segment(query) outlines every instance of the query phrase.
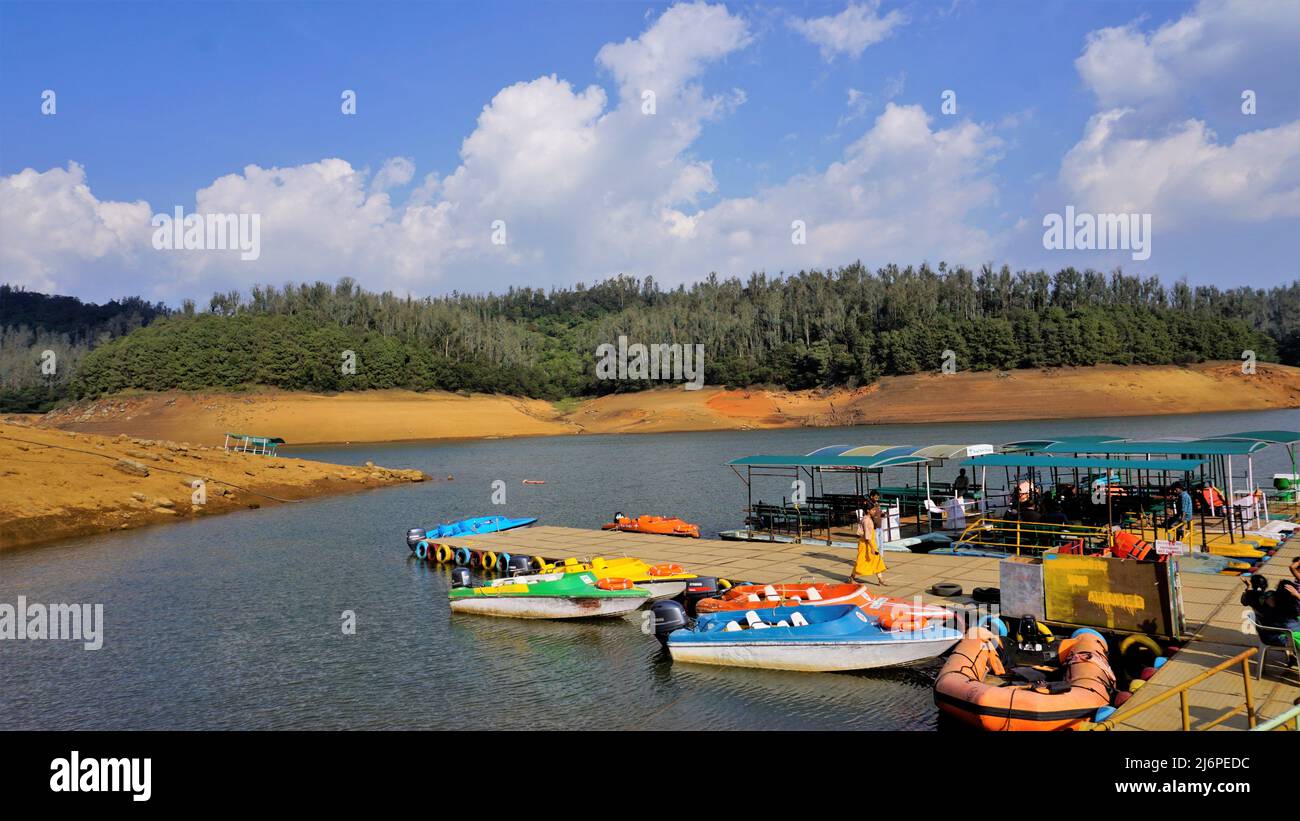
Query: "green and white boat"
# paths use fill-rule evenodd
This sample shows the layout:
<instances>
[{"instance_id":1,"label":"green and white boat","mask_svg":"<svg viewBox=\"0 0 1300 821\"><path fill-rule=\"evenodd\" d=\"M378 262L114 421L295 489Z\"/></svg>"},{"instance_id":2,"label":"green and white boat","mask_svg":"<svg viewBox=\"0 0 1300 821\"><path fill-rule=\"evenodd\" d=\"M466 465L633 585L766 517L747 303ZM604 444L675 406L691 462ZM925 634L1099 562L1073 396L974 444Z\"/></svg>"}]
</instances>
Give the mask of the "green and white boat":
<instances>
[{"instance_id":1,"label":"green and white boat","mask_svg":"<svg viewBox=\"0 0 1300 821\"><path fill-rule=\"evenodd\" d=\"M455 612L515 618L550 619L604 617L617 617L638 609L651 599L649 592L629 584L624 580L599 579L591 573L553 573L497 580L479 587L456 587L449 592L450 609ZM621 587L620 583L629 585L623 589L611 589Z\"/></svg>"}]
</instances>

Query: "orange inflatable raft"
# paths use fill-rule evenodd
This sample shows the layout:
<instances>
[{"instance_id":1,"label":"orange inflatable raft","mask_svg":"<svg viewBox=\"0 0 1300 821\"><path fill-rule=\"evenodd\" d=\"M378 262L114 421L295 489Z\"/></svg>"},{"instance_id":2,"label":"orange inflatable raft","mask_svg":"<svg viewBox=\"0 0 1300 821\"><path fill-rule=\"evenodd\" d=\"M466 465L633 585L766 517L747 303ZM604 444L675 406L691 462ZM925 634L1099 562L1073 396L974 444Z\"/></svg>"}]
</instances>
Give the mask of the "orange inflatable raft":
<instances>
[{"instance_id":1,"label":"orange inflatable raft","mask_svg":"<svg viewBox=\"0 0 1300 821\"><path fill-rule=\"evenodd\" d=\"M1068 729L1091 719L1099 708L1110 705L1116 680L1107 658L1107 643L1098 633L1080 630L1074 637L1061 641L1058 653L1065 680L1024 684L1000 684L987 680L990 670L997 677L1005 674L999 654L1000 640L989 630L977 627L955 646L935 683L935 701L941 712L975 728L993 731L1043 731Z\"/></svg>"},{"instance_id":2,"label":"orange inflatable raft","mask_svg":"<svg viewBox=\"0 0 1300 821\"><path fill-rule=\"evenodd\" d=\"M602 529L697 538L701 538L698 525L688 523L678 518L649 515L643 515L636 518L625 517L620 514L616 516L616 521L602 525Z\"/></svg>"},{"instance_id":3,"label":"orange inflatable raft","mask_svg":"<svg viewBox=\"0 0 1300 821\"><path fill-rule=\"evenodd\" d=\"M954 619L954 614L946 608L892 597L875 595L866 586L854 584L817 584L735 585L719 597L700 600L696 605L697 614L727 611L745 611L783 606L856 604L868 614L877 617L887 629L922 629L927 619Z\"/></svg>"}]
</instances>

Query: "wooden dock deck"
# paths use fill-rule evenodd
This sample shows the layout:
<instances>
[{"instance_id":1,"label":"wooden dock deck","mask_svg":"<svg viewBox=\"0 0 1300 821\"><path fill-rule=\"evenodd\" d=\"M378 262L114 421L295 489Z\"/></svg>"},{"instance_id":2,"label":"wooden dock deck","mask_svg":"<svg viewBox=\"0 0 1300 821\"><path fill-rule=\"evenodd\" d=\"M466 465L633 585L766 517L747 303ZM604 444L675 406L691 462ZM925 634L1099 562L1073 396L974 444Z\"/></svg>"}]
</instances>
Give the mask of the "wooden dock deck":
<instances>
[{"instance_id":1,"label":"wooden dock deck","mask_svg":"<svg viewBox=\"0 0 1300 821\"><path fill-rule=\"evenodd\" d=\"M1193 637L1114 716L1116 730L1181 730L1181 708L1177 696L1126 719L1135 708L1258 644L1255 634L1243 631L1246 609L1239 600L1244 587L1239 577L1189 574L1183 575L1183 592L1188 616L1187 633ZM1280 653L1269 653L1262 680L1252 680L1254 702L1260 722L1278 715L1300 703L1300 670L1283 668ZM1189 689L1189 711L1193 727L1218 717L1244 700L1242 675L1236 666L1209 678ZM1275 587L1278 580L1289 576L1288 565L1300 552L1300 537L1292 537L1259 571ZM1248 719L1243 711L1213 729L1248 729ZM1249 671L1252 678L1258 673L1258 657L1250 658Z\"/></svg>"},{"instance_id":2,"label":"wooden dock deck","mask_svg":"<svg viewBox=\"0 0 1300 821\"><path fill-rule=\"evenodd\" d=\"M652 563L677 563L698 574L765 583L810 581L845 582L852 565L855 550L813 543L796 544L695 539L553 526L536 526L492 534L438 539L439 543L479 550L555 558L630 555ZM1180 708L1176 697L1125 722L1122 717L1131 708L1256 644L1254 635L1242 632L1242 606L1237 602L1243 586L1238 576L1183 574L1182 583L1187 634L1193 637L1116 715L1118 729L1173 730L1181 728ZM949 606L975 603L970 594L975 587L998 587L1000 559L889 552L883 554L888 567L882 584L871 584L872 589L896 597L920 596L924 601ZM1294 670L1284 673L1279 665L1271 662L1254 693L1259 714L1266 719L1289 709L1300 694L1300 678ZM1191 689L1192 718L1220 713L1242 699L1241 675L1224 672ZM1287 564L1300 550L1298 536L1265 565L1264 575L1275 581L1287 572ZM964 596L954 598L935 597L925 591L940 581L962 585ZM1244 714L1222 725L1228 728L1246 728Z\"/></svg>"}]
</instances>

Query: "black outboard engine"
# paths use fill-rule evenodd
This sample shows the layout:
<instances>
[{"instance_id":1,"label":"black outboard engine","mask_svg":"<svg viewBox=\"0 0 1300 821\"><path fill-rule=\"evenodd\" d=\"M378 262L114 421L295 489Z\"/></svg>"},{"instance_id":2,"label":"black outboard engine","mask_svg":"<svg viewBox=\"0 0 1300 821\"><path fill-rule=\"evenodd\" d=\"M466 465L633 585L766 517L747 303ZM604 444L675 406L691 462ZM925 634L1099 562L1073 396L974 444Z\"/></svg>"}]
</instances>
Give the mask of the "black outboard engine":
<instances>
[{"instance_id":1,"label":"black outboard engine","mask_svg":"<svg viewBox=\"0 0 1300 821\"><path fill-rule=\"evenodd\" d=\"M688 580L686 588L682 595L682 599L689 614L693 616L696 612L695 604L702 599L716 597L723 592L716 577L701 576L694 579Z\"/></svg>"},{"instance_id":2,"label":"black outboard engine","mask_svg":"<svg viewBox=\"0 0 1300 821\"><path fill-rule=\"evenodd\" d=\"M421 528L412 528L407 531L406 540L409 549L414 552L417 543L426 538L426 530Z\"/></svg>"},{"instance_id":3,"label":"black outboard engine","mask_svg":"<svg viewBox=\"0 0 1300 821\"><path fill-rule=\"evenodd\" d=\"M526 575L530 573L531 569L530 561L528 557L523 555L511 555L506 568L508 575L512 576Z\"/></svg>"},{"instance_id":4,"label":"black outboard engine","mask_svg":"<svg viewBox=\"0 0 1300 821\"><path fill-rule=\"evenodd\" d=\"M676 601L670 600L664 600L653 603L650 609L654 617L654 630L655 636L662 644L666 644L670 633L674 631L688 626L688 620L686 609Z\"/></svg>"},{"instance_id":5,"label":"black outboard engine","mask_svg":"<svg viewBox=\"0 0 1300 821\"><path fill-rule=\"evenodd\" d=\"M466 588L471 586L471 575L469 569L465 567L454 567L451 572L451 582L452 588Z\"/></svg>"}]
</instances>

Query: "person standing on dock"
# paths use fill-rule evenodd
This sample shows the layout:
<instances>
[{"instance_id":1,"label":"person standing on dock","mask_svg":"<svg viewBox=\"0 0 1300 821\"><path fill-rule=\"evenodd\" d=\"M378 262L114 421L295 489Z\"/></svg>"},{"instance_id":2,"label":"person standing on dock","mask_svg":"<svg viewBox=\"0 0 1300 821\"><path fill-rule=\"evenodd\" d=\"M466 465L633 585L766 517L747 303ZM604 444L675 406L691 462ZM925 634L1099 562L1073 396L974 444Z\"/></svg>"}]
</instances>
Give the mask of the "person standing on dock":
<instances>
[{"instance_id":1,"label":"person standing on dock","mask_svg":"<svg viewBox=\"0 0 1300 821\"><path fill-rule=\"evenodd\" d=\"M953 482L953 492L956 497L965 497L969 489L969 480L965 468L961 468L958 475Z\"/></svg>"},{"instance_id":2,"label":"person standing on dock","mask_svg":"<svg viewBox=\"0 0 1300 821\"><path fill-rule=\"evenodd\" d=\"M1181 541L1190 525L1192 520L1192 501L1190 493L1184 488L1181 482L1176 481L1170 487L1169 496L1171 500L1176 499L1173 512L1165 521L1162 526L1167 530L1172 529L1172 541Z\"/></svg>"},{"instance_id":3,"label":"person standing on dock","mask_svg":"<svg viewBox=\"0 0 1300 821\"><path fill-rule=\"evenodd\" d=\"M850 582L861 583L861 577L875 574L877 584L883 584L883 576L886 566L877 543L877 529L872 516L867 512L856 510L858 522L857 530L858 536L858 547L855 563L849 578Z\"/></svg>"}]
</instances>

